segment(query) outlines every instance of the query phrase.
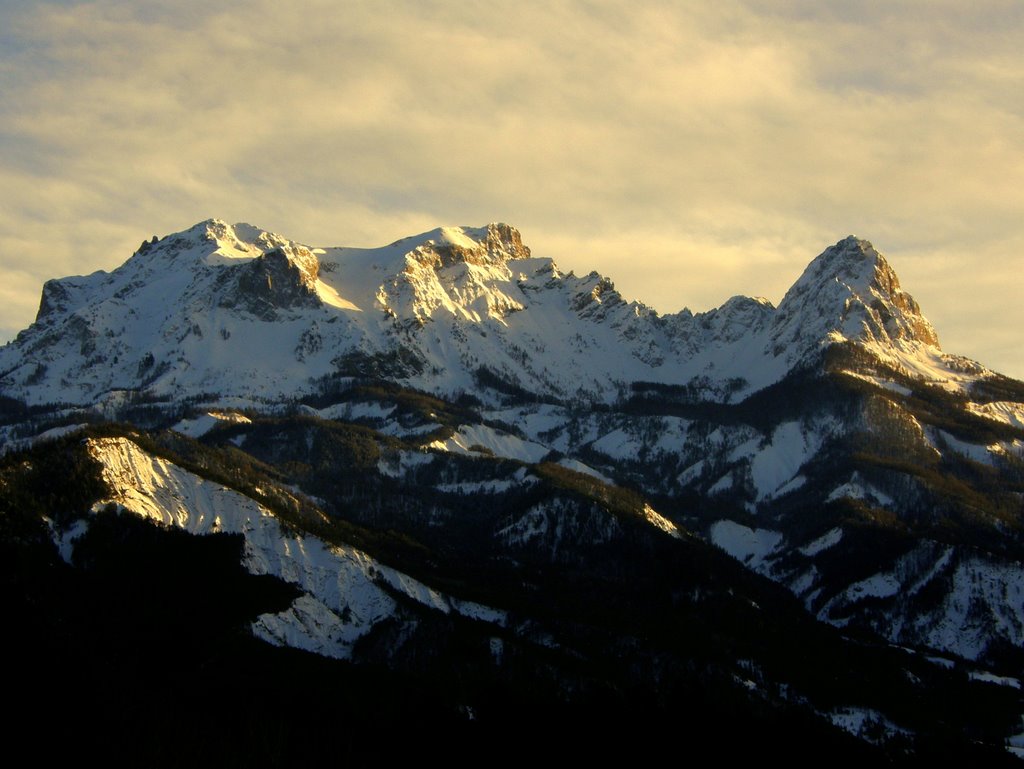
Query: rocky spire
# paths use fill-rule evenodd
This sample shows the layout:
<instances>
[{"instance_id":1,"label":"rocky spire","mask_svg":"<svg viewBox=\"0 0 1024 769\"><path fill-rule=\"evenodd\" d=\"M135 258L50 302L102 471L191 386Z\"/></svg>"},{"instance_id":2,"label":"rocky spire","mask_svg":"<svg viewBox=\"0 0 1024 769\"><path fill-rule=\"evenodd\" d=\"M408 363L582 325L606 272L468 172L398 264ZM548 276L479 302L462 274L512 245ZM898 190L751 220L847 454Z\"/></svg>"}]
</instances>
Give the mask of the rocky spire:
<instances>
[{"instance_id":1,"label":"rocky spire","mask_svg":"<svg viewBox=\"0 0 1024 769\"><path fill-rule=\"evenodd\" d=\"M936 331L922 314L916 301L900 287L898 277L883 256L868 241L850 236L827 249L813 260L780 303L771 332L772 352L777 355L794 346L840 337L856 340L889 343L908 342L939 347Z\"/></svg>"}]
</instances>

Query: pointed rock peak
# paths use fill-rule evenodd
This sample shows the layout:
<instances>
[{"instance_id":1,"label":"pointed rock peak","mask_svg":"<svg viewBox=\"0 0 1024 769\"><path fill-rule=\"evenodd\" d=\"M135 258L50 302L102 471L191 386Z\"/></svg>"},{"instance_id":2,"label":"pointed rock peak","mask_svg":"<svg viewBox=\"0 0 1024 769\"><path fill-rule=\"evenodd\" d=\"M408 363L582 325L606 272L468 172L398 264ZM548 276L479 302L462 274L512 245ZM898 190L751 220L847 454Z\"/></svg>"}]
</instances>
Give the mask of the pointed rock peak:
<instances>
[{"instance_id":1,"label":"pointed rock peak","mask_svg":"<svg viewBox=\"0 0 1024 769\"><path fill-rule=\"evenodd\" d=\"M813 260L779 305L779 314L776 320L776 338L795 337L802 325L805 330L817 328L819 337L838 333L841 337L891 343L897 340L913 341L938 347L938 336L913 298L902 290L896 273L870 242L851 235L828 248Z\"/></svg>"},{"instance_id":2,"label":"pointed rock peak","mask_svg":"<svg viewBox=\"0 0 1024 769\"><path fill-rule=\"evenodd\" d=\"M184 238L198 245L207 244L214 244L219 248L235 248L241 251L251 251L260 231L250 225L238 225L247 231L248 238L236 231L235 227L220 219L207 219L180 233L168 236L165 240L170 240Z\"/></svg>"},{"instance_id":3,"label":"pointed rock peak","mask_svg":"<svg viewBox=\"0 0 1024 769\"><path fill-rule=\"evenodd\" d=\"M580 289L576 294L572 306L578 312L588 305L595 303L599 305L608 303L617 304L623 301L613 282L595 271L593 271L580 281Z\"/></svg>"},{"instance_id":4,"label":"pointed rock peak","mask_svg":"<svg viewBox=\"0 0 1024 769\"><path fill-rule=\"evenodd\" d=\"M859 252L866 255L873 254L877 257L878 253L870 241L863 239L851 234L844 238L825 251L832 251L834 250Z\"/></svg>"},{"instance_id":5,"label":"pointed rock peak","mask_svg":"<svg viewBox=\"0 0 1024 769\"><path fill-rule=\"evenodd\" d=\"M895 275L882 256L869 241L850 235L827 249L813 260L798 283L802 282L805 278L819 284L824 281L835 279L853 288L864 289L874 281L878 272L887 273L886 281L895 280ZM895 289L899 289L897 280Z\"/></svg>"},{"instance_id":6,"label":"pointed rock peak","mask_svg":"<svg viewBox=\"0 0 1024 769\"><path fill-rule=\"evenodd\" d=\"M859 297L873 297L897 302L897 304L912 303L914 312L919 314L919 309L910 297L903 292L897 276L886 260L869 241L851 235L825 250L811 262L787 294L780 306L809 291L820 291L833 284L837 284L847 292Z\"/></svg>"},{"instance_id":7,"label":"pointed rock peak","mask_svg":"<svg viewBox=\"0 0 1024 769\"><path fill-rule=\"evenodd\" d=\"M897 275L881 253L868 241L851 235L827 249L812 262L805 274L814 272L814 279L819 282L823 280L834 279L850 288L857 296L871 295L877 299L893 303L896 307L904 312L920 316L920 308L910 295L903 291ZM932 339L928 343L937 344L937 339Z\"/></svg>"},{"instance_id":8,"label":"pointed rock peak","mask_svg":"<svg viewBox=\"0 0 1024 769\"><path fill-rule=\"evenodd\" d=\"M915 320L912 324L915 328L914 335L929 344L939 345L934 330L921 315L920 308L911 296L903 291L896 273L884 257L869 241L850 235L824 251L811 263L798 283L808 279L811 283L820 286L827 281L833 280L843 285L859 297L873 297L875 301L890 303L898 309L923 321L923 325Z\"/></svg>"}]
</instances>

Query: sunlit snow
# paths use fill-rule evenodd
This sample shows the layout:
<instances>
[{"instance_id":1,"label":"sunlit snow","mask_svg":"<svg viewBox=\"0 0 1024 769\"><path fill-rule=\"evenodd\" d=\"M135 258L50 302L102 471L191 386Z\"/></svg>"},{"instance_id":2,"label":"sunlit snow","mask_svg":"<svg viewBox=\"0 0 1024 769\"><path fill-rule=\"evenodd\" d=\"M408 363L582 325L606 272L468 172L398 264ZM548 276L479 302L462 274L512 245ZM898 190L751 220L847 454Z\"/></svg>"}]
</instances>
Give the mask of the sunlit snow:
<instances>
[{"instance_id":1,"label":"sunlit snow","mask_svg":"<svg viewBox=\"0 0 1024 769\"><path fill-rule=\"evenodd\" d=\"M89 439L90 453L103 464L103 478L115 491L115 497L97 503L96 510L112 502L123 510L200 535L214 532L241 533L245 538L245 566L253 574L271 574L299 586L305 593L289 609L277 614L260 616L253 625L254 633L271 642L306 649L331 657L350 657L354 643L378 622L394 615L397 604L382 583L424 606L446 613L454 612L491 622L504 622L504 612L477 604L453 599L351 547L328 544L313 536L285 530L269 510L243 494L199 477L163 459L149 455L126 438Z\"/></svg>"}]
</instances>

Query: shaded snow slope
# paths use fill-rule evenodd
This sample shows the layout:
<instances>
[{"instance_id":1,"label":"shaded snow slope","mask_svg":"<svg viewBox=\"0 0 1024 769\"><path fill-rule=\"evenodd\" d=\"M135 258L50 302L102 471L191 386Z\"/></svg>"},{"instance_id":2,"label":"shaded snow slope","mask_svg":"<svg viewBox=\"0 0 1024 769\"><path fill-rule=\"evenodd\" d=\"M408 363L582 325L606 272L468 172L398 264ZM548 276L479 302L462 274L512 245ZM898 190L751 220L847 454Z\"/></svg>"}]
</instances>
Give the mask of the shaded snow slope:
<instances>
[{"instance_id":1,"label":"shaded snow slope","mask_svg":"<svg viewBox=\"0 0 1024 769\"><path fill-rule=\"evenodd\" d=\"M949 652L974 660L981 659L992 644L1007 642L1014 646L1024 646L1024 565L925 541L894 563L892 568L855 583L830 599L816 611L819 617L842 627L857 617L893 642L918 645ZM925 590L942 597L937 601L924 599ZM886 599L880 606L873 598Z\"/></svg>"},{"instance_id":2,"label":"shaded snow slope","mask_svg":"<svg viewBox=\"0 0 1024 769\"><path fill-rule=\"evenodd\" d=\"M712 525L710 532L711 542L738 560L755 569L769 556L778 549L783 540L782 532L765 529L754 529L729 520L721 520Z\"/></svg>"},{"instance_id":3,"label":"shaded snow slope","mask_svg":"<svg viewBox=\"0 0 1024 769\"><path fill-rule=\"evenodd\" d=\"M946 545L923 539L908 552L893 559L885 568L848 583L829 580L814 562L819 557L829 558L844 543L844 529L837 527L801 545L785 547L782 532L766 529L754 529L726 519L712 524L709 535L712 542L754 570L787 586L819 619L839 627L855 626L868 627L894 643L919 646L977 661L1002 645L1024 647L1024 566L1018 561L1000 558L966 547Z\"/></svg>"}]
</instances>

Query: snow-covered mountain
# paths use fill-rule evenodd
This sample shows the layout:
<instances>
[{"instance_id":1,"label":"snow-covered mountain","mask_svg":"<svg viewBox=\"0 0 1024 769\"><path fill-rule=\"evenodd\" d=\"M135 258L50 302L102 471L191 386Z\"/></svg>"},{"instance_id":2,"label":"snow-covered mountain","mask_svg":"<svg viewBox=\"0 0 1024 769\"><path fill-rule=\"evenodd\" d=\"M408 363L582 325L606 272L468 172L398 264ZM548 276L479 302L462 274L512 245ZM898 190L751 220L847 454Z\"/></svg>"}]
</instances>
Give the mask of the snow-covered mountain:
<instances>
[{"instance_id":1,"label":"snow-covered mountain","mask_svg":"<svg viewBox=\"0 0 1024 769\"><path fill-rule=\"evenodd\" d=\"M456 679L502 686L526 679L544 701L586 701L596 691L663 691L665 679L689 693L725 688L757 712L799 713L899 755L906 740L943 732L938 724L972 720L972 696L942 700L943 714L916 712L912 703L952 689L946 676L965 675L1000 702L984 739L1001 747L1019 713L1020 670L1024 669L1024 385L939 348L938 335L881 254L869 242L848 236L816 257L780 302L736 296L714 311L663 315L620 296L606 277L562 273L551 259L534 256L513 227L441 228L374 249L310 247L248 225L211 221L145 244L116 271L47 282L36 322L0 351L1 502L23 531L35 529L57 565L88 569L117 512L193 533L235 536L247 574L278 578L292 586L287 602L265 600L246 625L256 637L281 645L425 676L450 647L470 655L452 666ZM35 475L70 462L75 469L56 494ZM860 648L826 693L815 688L850 651L846 635Z\"/></svg>"},{"instance_id":2,"label":"snow-covered mountain","mask_svg":"<svg viewBox=\"0 0 1024 769\"><path fill-rule=\"evenodd\" d=\"M817 256L776 309L766 300L736 297L713 311L661 316L640 303L623 301L610 280L594 273L581 277L562 273L550 258L533 257L514 228L499 223L480 228L441 228L376 249L312 248L247 225L210 220L142 247L114 272L50 281L45 285L36 322L0 351L0 385L6 395L32 403L116 403L125 396L180 399L209 392L257 401L288 401L351 376L378 376L447 396L479 388L480 382L551 398L612 402L637 381L690 386L702 399L735 401L780 379L796 367L813 363L823 346L850 339L865 345L895 366L952 382L989 373L941 354L935 333L880 254L868 242L849 237Z\"/></svg>"}]
</instances>

